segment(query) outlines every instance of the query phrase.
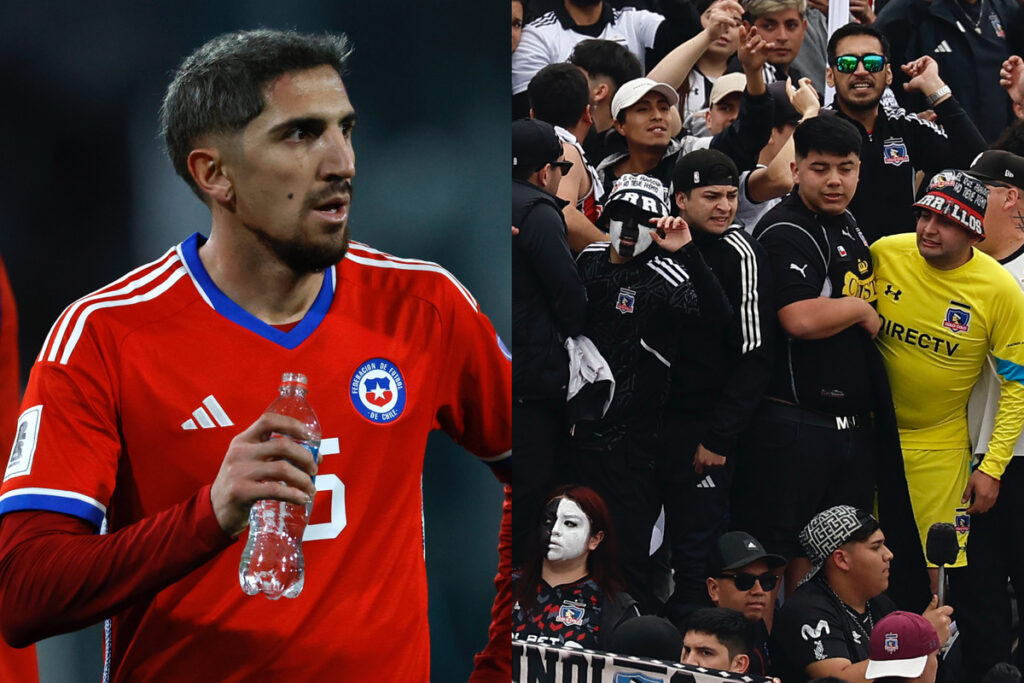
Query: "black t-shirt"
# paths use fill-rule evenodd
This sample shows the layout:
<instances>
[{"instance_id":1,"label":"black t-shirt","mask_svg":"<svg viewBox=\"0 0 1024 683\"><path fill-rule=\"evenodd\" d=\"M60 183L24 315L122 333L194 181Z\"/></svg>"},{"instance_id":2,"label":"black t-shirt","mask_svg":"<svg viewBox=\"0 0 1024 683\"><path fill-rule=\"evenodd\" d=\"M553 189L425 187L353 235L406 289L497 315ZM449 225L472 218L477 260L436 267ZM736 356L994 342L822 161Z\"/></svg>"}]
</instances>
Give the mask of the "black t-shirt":
<instances>
[{"instance_id":1,"label":"black t-shirt","mask_svg":"<svg viewBox=\"0 0 1024 683\"><path fill-rule=\"evenodd\" d=\"M798 301L824 297L856 296L873 303L877 297L871 256L866 240L849 212L836 216L814 213L803 204L796 189L761 218L754 230L754 237L765 247L772 272L774 302L777 310ZM774 370L765 395L798 404L806 408L834 415L850 415L870 412L872 404L868 355L872 342L866 331L857 324L830 337L816 340L802 340L789 337L779 325Z\"/></svg>"},{"instance_id":2,"label":"black t-shirt","mask_svg":"<svg viewBox=\"0 0 1024 683\"><path fill-rule=\"evenodd\" d=\"M512 640L551 645L573 644L586 649L600 649L600 625L603 602L603 592L593 579L586 577L578 581L553 587L541 580L536 603L530 610L523 610L518 602L514 605L512 619Z\"/></svg>"},{"instance_id":3,"label":"black t-shirt","mask_svg":"<svg viewBox=\"0 0 1024 683\"><path fill-rule=\"evenodd\" d=\"M818 576L798 588L786 601L776 616L771 637L772 673L788 683L797 683L809 681L805 667L817 661L837 658L846 659L854 663L868 659L870 655L870 634L873 626L883 617L896 609L895 604L884 594L868 601L868 610L862 615L847 607L832 593L823 577Z\"/></svg>"}]
</instances>

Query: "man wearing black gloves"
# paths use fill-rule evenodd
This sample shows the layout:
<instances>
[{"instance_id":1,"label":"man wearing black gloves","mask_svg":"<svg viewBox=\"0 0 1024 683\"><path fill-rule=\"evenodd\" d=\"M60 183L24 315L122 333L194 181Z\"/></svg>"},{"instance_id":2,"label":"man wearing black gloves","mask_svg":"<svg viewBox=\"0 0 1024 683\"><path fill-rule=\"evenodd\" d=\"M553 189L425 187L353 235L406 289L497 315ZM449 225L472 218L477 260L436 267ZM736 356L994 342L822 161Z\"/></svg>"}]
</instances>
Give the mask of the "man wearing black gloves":
<instances>
[{"instance_id":1,"label":"man wearing black gloves","mask_svg":"<svg viewBox=\"0 0 1024 683\"><path fill-rule=\"evenodd\" d=\"M737 210L739 173L733 161L719 150L697 150L681 158L674 173L675 202L682 218L688 222L695 244L718 279L734 313L726 336L713 336L705 329L683 337L680 354L687 362L674 364L666 416L662 483L666 488L666 532L670 541L676 589L669 607L696 602L705 594L703 563L716 539L724 532L728 517L730 488L738 439L758 403L770 376L772 363L771 338L774 328L770 270L763 247L733 222Z\"/></svg>"},{"instance_id":2,"label":"man wearing black gloves","mask_svg":"<svg viewBox=\"0 0 1024 683\"><path fill-rule=\"evenodd\" d=\"M621 539L623 562L629 593L639 602L642 613L654 612L659 606L650 582L649 548L652 530L663 501L655 464L661 445L659 434L672 365L686 360L677 356L681 334L698 327L718 336L730 319L730 307L717 281L696 248L683 219L669 216L669 194L658 180L647 176L628 174L618 180L607 200L601 221L606 223L612 241L591 244L578 256L577 264L587 290L587 318L584 334L592 340L616 377L615 395L602 420L575 424L572 451L584 483L598 491L608 504Z\"/></svg>"},{"instance_id":3,"label":"man wearing black gloves","mask_svg":"<svg viewBox=\"0 0 1024 683\"><path fill-rule=\"evenodd\" d=\"M565 168L562 146L551 124L533 119L525 119L512 123L512 222L519 232L512 237L513 351L515 358L512 383L514 432L513 447L519 458L513 472L513 564L521 564L524 538L536 528L544 497L553 482L554 468L566 452L568 432L565 416L568 357L563 345L564 339L582 332L587 297L569 250L562 208L565 202L554 195Z\"/></svg>"}]
</instances>

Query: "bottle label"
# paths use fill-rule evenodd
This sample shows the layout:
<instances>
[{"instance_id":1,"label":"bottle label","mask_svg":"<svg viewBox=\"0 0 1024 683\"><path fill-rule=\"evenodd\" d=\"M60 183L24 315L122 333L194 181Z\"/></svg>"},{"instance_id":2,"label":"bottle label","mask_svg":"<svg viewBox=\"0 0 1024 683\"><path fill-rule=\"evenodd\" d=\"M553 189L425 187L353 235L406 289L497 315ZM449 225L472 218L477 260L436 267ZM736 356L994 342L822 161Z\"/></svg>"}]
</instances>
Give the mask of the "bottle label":
<instances>
[{"instance_id":1,"label":"bottle label","mask_svg":"<svg viewBox=\"0 0 1024 683\"><path fill-rule=\"evenodd\" d=\"M397 366L389 360L378 358L364 362L354 374L350 384L350 394L354 407L364 417L375 424L384 424L392 422L400 416L404 410L406 402L406 389L402 375Z\"/></svg>"}]
</instances>

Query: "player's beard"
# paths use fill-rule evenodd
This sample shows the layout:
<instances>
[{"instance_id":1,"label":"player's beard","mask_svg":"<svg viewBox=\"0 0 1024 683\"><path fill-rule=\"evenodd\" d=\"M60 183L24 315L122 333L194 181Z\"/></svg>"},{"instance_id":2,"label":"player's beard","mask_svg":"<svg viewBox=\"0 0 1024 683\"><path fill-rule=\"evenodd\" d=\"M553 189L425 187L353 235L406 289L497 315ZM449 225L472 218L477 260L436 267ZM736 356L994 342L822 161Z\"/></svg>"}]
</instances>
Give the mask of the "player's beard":
<instances>
[{"instance_id":1,"label":"player's beard","mask_svg":"<svg viewBox=\"0 0 1024 683\"><path fill-rule=\"evenodd\" d=\"M283 263L297 275L301 275L323 271L339 262L347 252L349 241L348 221L336 232L340 234L340 241L334 241L323 244L319 243L305 242L293 239L283 239L270 235L265 231L255 226L246 226L260 242L264 245ZM349 199L348 210L351 210L351 202L354 195L354 187L349 179L333 184L324 190L307 197L303 204L303 215L307 214L324 201L338 194L347 194Z\"/></svg>"},{"instance_id":2,"label":"player's beard","mask_svg":"<svg viewBox=\"0 0 1024 683\"><path fill-rule=\"evenodd\" d=\"M341 243L319 244L289 240L285 240L269 235L262 230L250 228L257 239L273 252L276 257L297 275L321 272L340 261L347 251L349 242L347 223L341 230Z\"/></svg>"}]
</instances>

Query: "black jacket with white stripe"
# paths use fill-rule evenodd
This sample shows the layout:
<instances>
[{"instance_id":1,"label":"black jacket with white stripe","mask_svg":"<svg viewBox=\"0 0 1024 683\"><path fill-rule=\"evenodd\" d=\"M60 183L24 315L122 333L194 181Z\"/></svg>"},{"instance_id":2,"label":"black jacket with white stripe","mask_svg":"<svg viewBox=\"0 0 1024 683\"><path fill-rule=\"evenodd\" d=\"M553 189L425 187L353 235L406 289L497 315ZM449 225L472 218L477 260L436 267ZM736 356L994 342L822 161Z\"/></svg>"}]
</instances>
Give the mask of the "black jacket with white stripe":
<instances>
[{"instance_id":1,"label":"black jacket with white stripe","mask_svg":"<svg viewBox=\"0 0 1024 683\"><path fill-rule=\"evenodd\" d=\"M869 132L858 122L841 113L837 114L854 124L862 136L860 156L861 165L857 190L848 208L871 244L882 236L913 231L916 223L914 211L916 171L924 171L924 187L935 173L948 168L969 168L973 159L985 149L985 141L955 98L949 98L934 108L941 127L899 108L888 108L880 104L874 130Z\"/></svg>"},{"instance_id":2,"label":"black jacket with white stripe","mask_svg":"<svg viewBox=\"0 0 1024 683\"><path fill-rule=\"evenodd\" d=\"M711 329L682 337L680 355L687 357L687 362L674 364L667 418L699 425L699 441L705 448L728 458L735 454L738 437L748 422L763 394L772 370L775 310L772 297L771 274L764 248L739 226L735 224L719 235L693 230L694 239L704 259L716 276L728 299L733 313L728 330L722 335L715 335Z\"/></svg>"},{"instance_id":3,"label":"black jacket with white stripe","mask_svg":"<svg viewBox=\"0 0 1024 683\"><path fill-rule=\"evenodd\" d=\"M731 307L717 280L694 244L688 244L673 254L654 245L624 265L609 262L609 242L599 242L586 247L577 258L577 266L587 291L587 316L584 332L595 344L611 368L616 380L615 394L605 417L598 422L576 424L575 447L593 450L611 450L626 437L643 452L653 455L658 445L658 433L670 380L670 369L677 358L680 336L695 330L723 330L731 319Z\"/></svg>"}]
</instances>

